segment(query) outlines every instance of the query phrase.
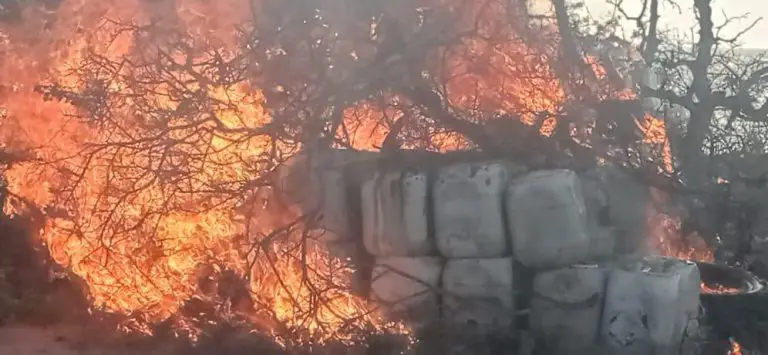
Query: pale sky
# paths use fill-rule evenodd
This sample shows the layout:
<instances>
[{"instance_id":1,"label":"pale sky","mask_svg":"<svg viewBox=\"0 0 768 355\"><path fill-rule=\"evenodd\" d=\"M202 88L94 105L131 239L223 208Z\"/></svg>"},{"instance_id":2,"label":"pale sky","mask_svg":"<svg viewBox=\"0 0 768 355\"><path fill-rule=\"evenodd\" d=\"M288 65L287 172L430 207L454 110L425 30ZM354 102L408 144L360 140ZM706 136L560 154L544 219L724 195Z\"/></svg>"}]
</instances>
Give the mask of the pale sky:
<instances>
[{"instance_id":1,"label":"pale sky","mask_svg":"<svg viewBox=\"0 0 768 355\"><path fill-rule=\"evenodd\" d=\"M765 18L756 26L741 38L745 48L753 48L768 49L768 0L713 0L713 19L716 26L722 24L725 18L724 13L729 17L734 17L749 13L749 18L740 22L734 21L722 31L724 36L736 34L751 23L755 19L761 17ZM693 0L676 0L680 5L682 11L680 12L668 6L663 6L661 13L661 21L665 27L677 29L688 33L695 22L693 7ZM612 8L606 4L606 0L585 0L592 15L597 17L607 14ZM635 4L638 9L643 0L623 0L627 4ZM666 1L662 0L662 4Z\"/></svg>"}]
</instances>

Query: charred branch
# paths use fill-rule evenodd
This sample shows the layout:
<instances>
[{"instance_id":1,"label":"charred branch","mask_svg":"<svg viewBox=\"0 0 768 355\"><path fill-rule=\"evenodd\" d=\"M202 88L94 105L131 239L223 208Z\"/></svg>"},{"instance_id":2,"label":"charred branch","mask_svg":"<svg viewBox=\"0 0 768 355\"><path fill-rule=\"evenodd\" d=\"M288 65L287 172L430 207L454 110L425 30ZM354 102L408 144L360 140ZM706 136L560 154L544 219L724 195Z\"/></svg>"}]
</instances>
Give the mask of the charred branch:
<instances>
[{"instance_id":1,"label":"charred branch","mask_svg":"<svg viewBox=\"0 0 768 355\"><path fill-rule=\"evenodd\" d=\"M62 225L56 230L82 246L78 255L66 255L66 263L84 263L106 281L92 285L106 302L120 308L114 298L131 288L130 308L158 316L166 299L202 297L218 306L209 314L234 308L239 316L296 338L305 338L309 323L322 333L335 335L334 326L353 327L368 314L350 315L334 301L349 288L338 275L349 271L337 259L317 257L320 238L312 227L320 217L294 210L278 196L280 170L299 150L376 149L407 161L404 146L425 153L463 148L481 156L515 160L533 168L591 169L601 162L620 167L644 183L679 196L704 194L707 186L685 186L674 173L662 169L664 155L646 142L645 113L631 88L619 87L622 76L606 56L586 54L584 42L564 0L554 0L557 34L540 43L531 40L541 34L521 33L516 6L500 0L457 1L451 6L410 6L408 2L267 0L237 40L226 49L172 26L109 22L115 37L128 36L136 45L118 58L91 49L60 82L40 83L36 90L46 99L58 100L74 109L72 118L98 133L64 164L55 165L62 182L53 192L59 211L46 215ZM753 92L765 79L766 71L758 68L733 94L709 77L720 59L709 0L696 0L701 40L695 52L671 57L659 27L659 0L647 0L637 21L644 26L643 57L670 70L681 66L694 73L693 85L682 90L671 84L641 92L691 109L694 123L687 127L684 161L698 164L715 109L726 108L737 118L765 116L767 108L752 106ZM203 270L193 291L174 267L190 260L215 265L218 270ZM705 230L711 236L718 228L687 222L685 231ZM187 312L196 309L193 300L184 300ZM248 289L268 289L262 294L248 294ZM286 307L280 315L273 305L279 302ZM196 238L174 238L173 232ZM693 167L684 172L698 178Z\"/></svg>"}]
</instances>

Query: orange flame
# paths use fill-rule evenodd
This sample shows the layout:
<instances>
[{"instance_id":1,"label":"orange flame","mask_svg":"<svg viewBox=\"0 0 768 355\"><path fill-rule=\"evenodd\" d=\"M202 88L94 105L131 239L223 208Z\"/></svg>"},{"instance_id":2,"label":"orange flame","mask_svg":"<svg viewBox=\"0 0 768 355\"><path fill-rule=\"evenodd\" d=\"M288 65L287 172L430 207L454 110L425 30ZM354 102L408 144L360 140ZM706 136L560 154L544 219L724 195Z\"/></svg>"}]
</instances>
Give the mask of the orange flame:
<instances>
[{"instance_id":1,"label":"orange flame","mask_svg":"<svg viewBox=\"0 0 768 355\"><path fill-rule=\"evenodd\" d=\"M237 54L236 26L247 20L248 0L234 0L215 2L192 0L171 1L153 5L142 1L64 1L52 25L36 21L40 9L27 6L21 27L8 26L0 72L8 86L0 93L7 117L2 126L0 141L5 149L32 150L43 164L20 164L5 172L10 190L35 204L65 211L50 215L42 234L55 260L85 281L94 306L130 314L139 312L151 321L162 320L177 312L184 302L199 293L199 273L204 264L229 269L248 279L253 306L243 312L258 324L267 324L275 334L290 329L296 341L352 338L344 333L351 322L405 332L404 327L381 320L365 301L346 292L351 270L341 261L331 258L321 245L303 239L300 229L294 228L276 238L271 232L283 227L299 213L289 208L278 209L260 190L250 189L252 196L230 196L228 192L255 179L278 162L263 158L263 153L275 148L288 154L291 150L258 133L270 120L261 91L242 82L234 84L203 83L192 77L188 66L214 59L212 49L225 58ZM71 88L88 89L77 72L90 52L113 61L136 58L137 52L153 50L142 41L163 41L163 37L143 38L132 35L123 24L143 25L150 20L168 27L181 26L192 39L190 52L167 52L169 70L174 82L160 82L139 93L130 81L153 79L118 67L103 78L105 92L128 93L126 101L116 104L115 114L119 124L103 126L69 117L77 112L64 102L42 101L32 88L51 79ZM185 103L170 86L177 83L204 95L210 115L151 116L129 109L143 102L165 112L183 112ZM7 204L5 212L12 213L18 204ZM44 25L52 27L49 33L40 34ZM321 296L313 287L326 290Z\"/></svg>"},{"instance_id":2,"label":"orange flame","mask_svg":"<svg viewBox=\"0 0 768 355\"><path fill-rule=\"evenodd\" d=\"M205 82L198 79L207 74L197 66L218 58L231 59L241 54L235 27L248 27L250 0L203 1L73 0L64 2L54 16L34 6L24 6L24 22L2 29L0 75L7 85L0 94L7 117L0 123L0 144L6 149L32 151L41 163L16 165L6 173L10 190L37 205L64 210L50 215L42 235L56 261L72 270L86 282L94 306L127 313L141 313L155 322L176 313L188 298L199 295L199 272L206 264L233 271L247 279L253 305L243 312L256 323L264 323L273 332L299 329L300 340L354 337L344 332L350 321L378 329L408 330L382 320L365 301L346 292L351 270L343 261L333 259L302 225L286 227L301 214L294 207L280 205L269 190L260 188L260 180L280 163L265 153L273 150L289 157L296 149L259 133L272 121L263 92L244 81L236 83ZM459 30L477 25L481 33L450 48L443 47L430 53L429 76L443 80L448 104L464 112L516 114L525 123L546 119L541 132L548 135L556 124L554 116L569 99L552 66L556 56L556 39L536 46L518 34L506 16L507 1L478 2L434 0L457 16ZM377 149L394 121L412 113L366 100L343 111L350 146L360 149ZM34 90L35 85L55 81L66 87L91 90L93 95L119 96L110 115L94 115L113 122L88 122L71 117L79 112L66 103L41 100ZM125 29L126 22L136 28L151 23L169 32L180 31L188 36L187 51L159 50L152 45L173 41L162 31L139 35ZM456 133L426 127L427 148L442 151L469 148L469 143ZM152 67L109 66L103 63L141 62L144 57L161 57L167 67L162 72ZM174 85L200 95L205 107L190 107ZM99 74L88 78L80 71L90 54L105 58L90 69ZM661 120L649 120L647 132L658 131ZM653 143L664 142L663 126L653 139ZM150 114L136 108L148 105L159 111ZM601 79L597 61L591 63ZM11 213L17 205L4 206ZM152 75L167 75L163 81Z\"/></svg>"},{"instance_id":3,"label":"orange flame","mask_svg":"<svg viewBox=\"0 0 768 355\"><path fill-rule=\"evenodd\" d=\"M729 339L731 346L731 347L728 352L728 355L742 355L741 345L733 339L731 338Z\"/></svg>"},{"instance_id":4,"label":"orange flame","mask_svg":"<svg viewBox=\"0 0 768 355\"><path fill-rule=\"evenodd\" d=\"M717 285L714 287L709 286L702 282L700 286L701 293L716 294L738 294L743 291L737 288L732 288L721 285Z\"/></svg>"},{"instance_id":5,"label":"orange flame","mask_svg":"<svg viewBox=\"0 0 768 355\"><path fill-rule=\"evenodd\" d=\"M661 255L675 257L686 260L693 260L697 261L710 262L714 261L714 255L712 251L700 236L694 234L687 236L682 235L680 218L656 209L655 206L669 206L668 195L652 187L650 200L646 208L647 223L649 240L651 250L657 250Z\"/></svg>"}]
</instances>

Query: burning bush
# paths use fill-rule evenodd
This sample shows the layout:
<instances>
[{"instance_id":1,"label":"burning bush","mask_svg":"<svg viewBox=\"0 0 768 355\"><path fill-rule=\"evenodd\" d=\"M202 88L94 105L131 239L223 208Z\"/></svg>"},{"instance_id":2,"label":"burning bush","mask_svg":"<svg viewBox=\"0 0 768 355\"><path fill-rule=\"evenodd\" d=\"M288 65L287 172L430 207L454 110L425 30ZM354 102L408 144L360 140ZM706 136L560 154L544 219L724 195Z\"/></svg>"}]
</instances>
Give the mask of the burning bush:
<instances>
[{"instance_id":1,"label":"burning bush","mask_svg":"<svg viewBox=\"0 0 768 355\"><path fill-rule=\"evenodd\" d=\"M54 259L84 280L94 307L126 313L151 325L185 312L196 318L195 302L218 304L221 314L243 318L285 343L359 339L360 332L385 331L408 333L408 328L381 320L373 306L349 292L350 265L327 254L312 223L315 219L280 197L277 171L300 150L315 146L392 151L408 148L441 151L472 149L522 159L537 151L509 137L529 127L547 137L543 165L560 166L579 160L592 162L611 157L625 165L652 164L654 175L672 170L663 121L628 110L601 112L607 102L627 102L636 97L632 88L614 80L609 63L589 54L554 23L531 32L523 2L447 0L400 1L302 0L219 1L179 0L143 1L67 0L54 9L32 3L18 7L21 20L2 27L1 95L5 110L0 143L12 151L31 152L36 161L12 167L6 174L15 197L5 208L10 213L21 211L23 202L41 207L48 217L42 236ZM663 149L643 158L639 146L645 142ZM628 132L621 141L606 137L618 131ZM612 128L592 133L596 123Z\"/></svg>"}]
</instances>

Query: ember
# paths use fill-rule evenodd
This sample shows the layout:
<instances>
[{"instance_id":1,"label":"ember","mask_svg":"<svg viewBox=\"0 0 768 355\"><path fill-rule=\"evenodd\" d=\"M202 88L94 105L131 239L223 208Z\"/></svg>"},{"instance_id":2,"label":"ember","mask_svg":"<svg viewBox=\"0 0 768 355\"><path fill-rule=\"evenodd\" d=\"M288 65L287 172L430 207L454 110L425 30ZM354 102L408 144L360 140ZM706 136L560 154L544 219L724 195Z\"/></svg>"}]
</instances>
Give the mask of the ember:
<instances>
[{"instance_id":1,"label":"ember","mask_svg":"<svg viewBox=\"0 0 768 355\"><path fill-rule=\"evenodd\" d=\"M709 294L720 294L733 295L743 293L743 290L739 288L728 287L721 285L712 285L714 286L706 285L703 281L701 284L701 292Z\"/></svg>"}]
</instances>

